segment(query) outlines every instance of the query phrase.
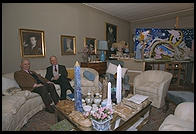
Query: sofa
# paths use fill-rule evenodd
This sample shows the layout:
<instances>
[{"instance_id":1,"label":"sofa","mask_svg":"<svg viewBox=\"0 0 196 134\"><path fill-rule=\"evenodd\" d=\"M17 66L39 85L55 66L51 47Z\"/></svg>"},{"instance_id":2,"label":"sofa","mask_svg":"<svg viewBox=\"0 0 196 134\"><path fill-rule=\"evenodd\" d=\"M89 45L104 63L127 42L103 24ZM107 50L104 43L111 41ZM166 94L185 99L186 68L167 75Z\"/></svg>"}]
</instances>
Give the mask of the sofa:
<instances>
[{"instance_id":1,"label":"sofa","mask_svg":"<svg viewBox=\"0 0 196 134\"><path fill-rule=\"evenodd\" d=\"M160 108L165 105L165 98L167 94L168 89L173 75L171 73L159 70L147 70L149 71L144 71L137 75L134 79L133 87L134 85L133 92L135 94L139 94L147 96L149 96L149 100L151 101L153 106L157 108Z\"/></svg>"},{"instance_id":2,"label":"sofa","mask_svg":"<svg viewBox=\"0 0 196 134\"><path fill-rule=\"evenodd\" d=\"M14 72L10 73L2 74L2 130L5 131L16 131L21 129L33 115L40 111L45 107L43 102L39 94L30 92L30 91L25 90L25 91L20 88L14 79ZM99 87L99 76L97 71L93 69L89 68L81 68L80 72L81 78L81 84L82 94L87 94L88 91L96 92L97 90L101 90ZM67 68L68 73L68 77L72 80L70 82L74 89L74 72L73 68ZM93 74L94 76L94 80L89 80L84 74L85 70ZM44 78L46 73L46 69L41 69L43 70L33 70L36 72L40 74L41 74ZM60 97L60 86L56 84L55 85L56 90ZM69 89L68 92L70 92Z\"/></svg>"},{"instance_id":3,"label":"sofa","mask_svg":"<svg viewBox=\"0 0 196 134\"><path fill-rule=\"evenodd\" d=\"M179 104L178 104L174 112L174 114L172 114L168 115L160 126L159 129L159 131L194 131L194 102L184 102Z\"/></svg>"}]
</instances>

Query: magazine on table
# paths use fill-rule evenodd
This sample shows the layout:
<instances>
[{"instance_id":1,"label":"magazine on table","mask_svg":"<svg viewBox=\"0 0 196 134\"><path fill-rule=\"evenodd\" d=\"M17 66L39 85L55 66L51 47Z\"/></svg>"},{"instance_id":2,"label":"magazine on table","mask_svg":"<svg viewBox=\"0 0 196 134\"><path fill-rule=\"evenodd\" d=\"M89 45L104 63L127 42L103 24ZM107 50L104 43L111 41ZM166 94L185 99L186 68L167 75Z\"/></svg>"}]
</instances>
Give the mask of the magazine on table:
<instances>
[{"instance_id":1,"label":"magazine on table","mask_svg":"<svg viewBox=\"0 0 196 134\"><path fill-rule=\"evenodd\" d=\"M135 103L140 104L149 97L147 96L136 94L135 95L127 99L129 101L131 101Z\"/></svg>"}]
</instances>

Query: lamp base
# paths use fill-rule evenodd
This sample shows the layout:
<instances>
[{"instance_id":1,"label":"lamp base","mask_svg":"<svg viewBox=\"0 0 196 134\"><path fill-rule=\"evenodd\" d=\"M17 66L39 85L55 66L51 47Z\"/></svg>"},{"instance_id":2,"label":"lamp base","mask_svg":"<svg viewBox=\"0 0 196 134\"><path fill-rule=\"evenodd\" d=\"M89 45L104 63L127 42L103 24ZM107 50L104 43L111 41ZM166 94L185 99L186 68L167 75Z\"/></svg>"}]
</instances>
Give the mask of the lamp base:
<instances>
[{"instance_id":1,"label":"lamp base","mask_svg":"<svg viewBox=\"0 0 196 134\"><path fill-rule=\"evenodd\" d=\"M104 51L101 51L100 57L100 61L105 61L105 56Z\"/></svg>"}]
</instances>

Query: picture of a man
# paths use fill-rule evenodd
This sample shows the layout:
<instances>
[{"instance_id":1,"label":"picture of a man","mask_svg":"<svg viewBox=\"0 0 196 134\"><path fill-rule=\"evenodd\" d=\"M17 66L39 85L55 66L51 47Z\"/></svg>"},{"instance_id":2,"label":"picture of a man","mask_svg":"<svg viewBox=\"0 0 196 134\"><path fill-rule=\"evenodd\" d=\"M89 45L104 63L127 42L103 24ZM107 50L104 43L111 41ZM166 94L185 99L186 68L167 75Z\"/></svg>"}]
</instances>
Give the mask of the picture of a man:
<instances>
[{"instance_id":1,"label":"picture of a man","mask_svg":"<svg viewBox=\"0 0 196 134\"><path fill-rule=\"evenodd\" d=\"M24 47L24 54L27 55L41 55L42 53L42 51L41 44L39 44L36 36L32 35L33 36L29 36L28 40L27 38L27 43L25 42L23 43Z\"/></svg>"}]
</instances>

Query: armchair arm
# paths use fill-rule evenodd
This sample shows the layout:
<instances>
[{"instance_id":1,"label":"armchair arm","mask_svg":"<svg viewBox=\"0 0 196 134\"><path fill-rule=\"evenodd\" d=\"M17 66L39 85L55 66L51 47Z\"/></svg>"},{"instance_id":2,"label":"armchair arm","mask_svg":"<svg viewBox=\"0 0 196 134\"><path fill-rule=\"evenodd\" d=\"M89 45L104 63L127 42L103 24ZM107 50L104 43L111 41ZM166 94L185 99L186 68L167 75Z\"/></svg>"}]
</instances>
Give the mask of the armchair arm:
<instances>
[{"instance_id":1,"label":"armchair arm","mask_svg":"<svg viewBox=\"0 0 196 134\"><path fill-rule=\"evenodd\" d=\"M194 103L192 102L182 102L184 103L180 103L179 106L178 104L175 110L174 114L177 118L188 121L194 122Z\"/></svg>"}]
</instances>

